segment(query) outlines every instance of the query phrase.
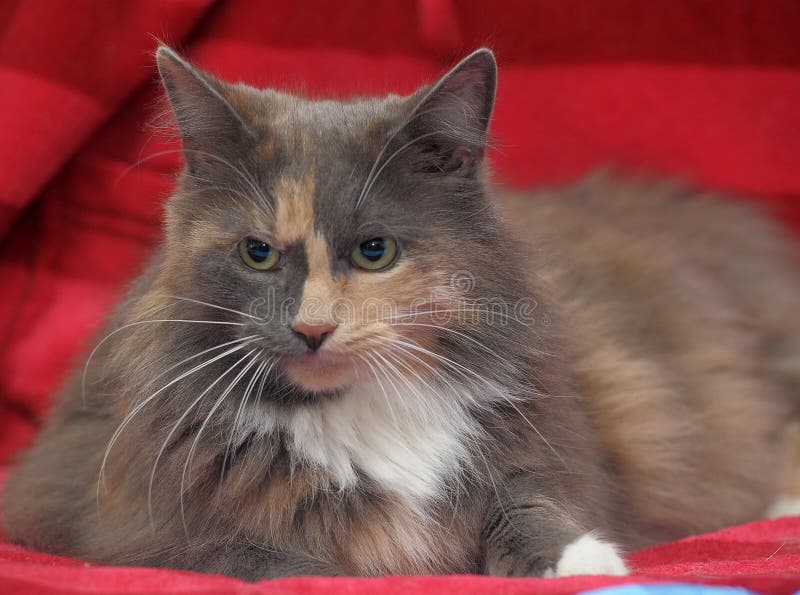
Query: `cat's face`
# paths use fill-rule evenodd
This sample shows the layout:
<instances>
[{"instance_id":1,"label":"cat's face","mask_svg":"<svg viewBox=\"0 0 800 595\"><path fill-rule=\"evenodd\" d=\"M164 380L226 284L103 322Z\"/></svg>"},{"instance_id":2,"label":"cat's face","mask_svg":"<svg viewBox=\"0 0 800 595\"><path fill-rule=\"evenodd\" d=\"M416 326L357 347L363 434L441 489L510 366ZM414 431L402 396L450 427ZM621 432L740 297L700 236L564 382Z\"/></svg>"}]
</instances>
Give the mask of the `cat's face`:
<instances>
[{"instance_id":1,"label":"cat's face","mask_svg":"<svg viewBox=\"0 0 800 595\"><path fill-rule=\"evenodd\" d=\"M495 64L489 51L474 53L434 86L410 96L347 102L311 101L284 94L225 84L198 72L167 49L159 51L159 67L179 123L187 165L176 194L169 203L163 280L164 293L197 301L181 301L182 315L231 321L239 324L202 330L217 344L249 337L246 348L301 394L325 394L343 390L389 367L404 375L439 368L443 351L479 330L482 318L474 306L481 297L496 297L495 274L498 238L492 209L484 194L482 162L486 130L494 96Z\"/></svg>"}]
</instances>

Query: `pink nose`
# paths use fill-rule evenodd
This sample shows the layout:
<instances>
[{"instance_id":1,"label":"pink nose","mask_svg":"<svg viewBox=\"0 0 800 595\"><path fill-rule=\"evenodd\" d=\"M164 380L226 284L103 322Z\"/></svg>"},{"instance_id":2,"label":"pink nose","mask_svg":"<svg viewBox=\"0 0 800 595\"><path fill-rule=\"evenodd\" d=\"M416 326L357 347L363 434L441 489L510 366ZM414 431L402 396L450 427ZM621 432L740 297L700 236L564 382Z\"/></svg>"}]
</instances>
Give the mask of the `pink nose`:
<instances>
[{"instance_id":1,"label":"pink nose","mask_svg":"<svg viewBox=\"0 0 800 595\"><path fill-rule=\"evenodd\" d=\"M326 324L313 325L303 322L293 324L292 331L305 341L311 351L317 351L322 344L336 329L336 325Z\"/></svg>"}]
</instances>

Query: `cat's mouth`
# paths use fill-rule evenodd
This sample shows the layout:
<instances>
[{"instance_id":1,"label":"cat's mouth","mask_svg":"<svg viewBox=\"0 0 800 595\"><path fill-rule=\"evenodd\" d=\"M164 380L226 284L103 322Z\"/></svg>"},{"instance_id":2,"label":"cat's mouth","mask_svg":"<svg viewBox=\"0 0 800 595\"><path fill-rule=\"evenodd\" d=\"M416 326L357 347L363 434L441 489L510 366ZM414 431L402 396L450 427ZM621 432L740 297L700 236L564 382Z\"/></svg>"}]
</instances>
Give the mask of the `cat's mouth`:
<instances>
[{"instance_id":1,"label":"cat's mouth","mask_svg":"<svg viewBox=\"0 0 800 595\"><path fill-rule=\"evenodd\" d=\"M282 366L284 372L292 382L306 390L316 392L332 392L339 391L354 384L356 372L351 358L325 350L320 350L313 353L294 355L284 359Z\"/></svg>"}]
</instances>

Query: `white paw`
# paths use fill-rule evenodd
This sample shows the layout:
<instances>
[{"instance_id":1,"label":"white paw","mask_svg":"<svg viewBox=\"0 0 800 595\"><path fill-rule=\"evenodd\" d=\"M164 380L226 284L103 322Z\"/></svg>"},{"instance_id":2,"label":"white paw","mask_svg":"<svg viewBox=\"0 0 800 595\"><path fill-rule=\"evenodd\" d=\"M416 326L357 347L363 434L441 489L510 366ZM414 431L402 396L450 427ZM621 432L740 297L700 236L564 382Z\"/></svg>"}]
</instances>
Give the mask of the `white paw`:
<instances>
[{"instance_id":1,"label":"white paw","mask_svg":"<svg viewBox=\"0 0 800 595\"><path fill-rule=\"evenodd\" d=\"M800 515L800 498L781 497L770 509L767 514L767 518L777 518L791 516L796 516Z\"/></svg>"},{"instance_id":2,"label":"white paw","mask_svg":"<svg viewBox=\"0 0 800 595\"><path fill-rule=\"evenodd\" d=\"M556 566L554 575L560 577L582 575L609 575L620 576L627 575L629 571L624 561L613 544L602 541L591 533L587 533L565 547Z\"/></svg>"}]
</instances>

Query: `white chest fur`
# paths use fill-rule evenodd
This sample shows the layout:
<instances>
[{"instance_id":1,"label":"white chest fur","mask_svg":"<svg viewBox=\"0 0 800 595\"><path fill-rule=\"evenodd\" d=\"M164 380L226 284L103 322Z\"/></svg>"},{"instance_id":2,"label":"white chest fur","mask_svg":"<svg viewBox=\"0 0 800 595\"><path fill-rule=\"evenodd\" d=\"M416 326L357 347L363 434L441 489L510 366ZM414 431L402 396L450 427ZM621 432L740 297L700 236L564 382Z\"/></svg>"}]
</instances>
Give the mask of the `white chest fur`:
<instances>
[{"instance_id":1,"label":"white chest fur","mask_svg":"<svg viewBox=\"0 0 800 595\"><path fill-rule=\"evenodd\" d=\"M290 454L297 459L327 471L334 485L342 488L355 487L359 472L403 500L405 504L421 512L429 502L442 494L444 486L457 477L460 470L471 464L467 442L475 439L480 430L464 406L468 399L464 392L456 393L456 387L444 388L398 382L394 387L384 381L384 385L364 384L328 400L289 409L252 410L242 421L240 427L243 434L253 432L268 433L280 428L286 432Z\"/></svg>"}]
</instances>

